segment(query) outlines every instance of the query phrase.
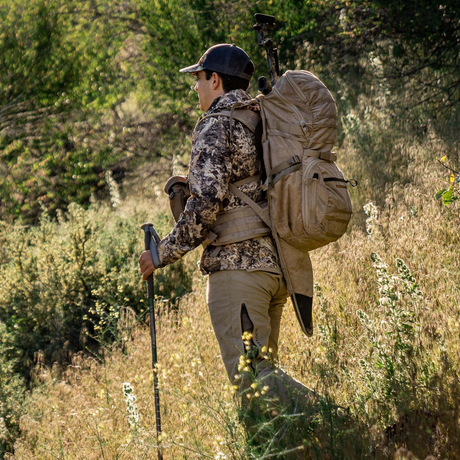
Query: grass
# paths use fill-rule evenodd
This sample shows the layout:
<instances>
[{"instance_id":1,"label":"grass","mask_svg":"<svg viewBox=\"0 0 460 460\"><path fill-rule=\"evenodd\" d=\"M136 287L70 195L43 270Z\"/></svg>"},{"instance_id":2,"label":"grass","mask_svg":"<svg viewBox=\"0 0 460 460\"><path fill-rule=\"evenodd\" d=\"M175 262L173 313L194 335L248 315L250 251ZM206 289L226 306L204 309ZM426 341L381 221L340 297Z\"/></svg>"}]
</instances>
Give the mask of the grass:
<instances>
[{"instance_id":1,"label":"grass","mask_svg":"<svg viewBox=\"0 0 460 460\"><path fill-rule=\"evenodd\" d=\"M315 333L311 339L303 336L290 303L286 306L282 324L279 355L281 367L324 396L321 406L296 416L281 411L271 419L260 417L248 435L242 426L240 406L227 380L207 312L205 298L206 282L196 268L200 250L185 257L181 271L192 274L192 291L181 296L177 309L167 308L161 297L156 300L158 357L163 433L158 445L155 429L155 413L149 330L142 317L128 330L122 343L104 339L98 352L91 354L73 353L71 365L63 369L37 366L36 377L40 384L28 395L20 422L21 434L7 459L155 459L160 444L165 459L377 459L418 457L457 458L460 447L459 375L460 277L458 207L444 208L433 196L445 178L433 159L443 156L447 145L455 145L450 133L442 135L434 130L417 141L410 133L395 129L387 136L379 132L379 114L367 112L367 118L357 115L342 147L339 163L349 178L355 176L362 185L352 191L355 213L352 228L340 241L312 253L316 284L314 311ZM160 196L146 198L146 190L135 197L122 199L119 207L108 212L80 211L97 222L102 218L112 230L121 218L125 221L151 216L167 229L165 199ZM139 296L133 294L125 307L140 313ZM124 382L132 386L129 411L123 389ZM362 207L372 200L375 204L365 213ZM398 183L387 182L392 175L398 176Z\"/></svg>"}]
</instances>

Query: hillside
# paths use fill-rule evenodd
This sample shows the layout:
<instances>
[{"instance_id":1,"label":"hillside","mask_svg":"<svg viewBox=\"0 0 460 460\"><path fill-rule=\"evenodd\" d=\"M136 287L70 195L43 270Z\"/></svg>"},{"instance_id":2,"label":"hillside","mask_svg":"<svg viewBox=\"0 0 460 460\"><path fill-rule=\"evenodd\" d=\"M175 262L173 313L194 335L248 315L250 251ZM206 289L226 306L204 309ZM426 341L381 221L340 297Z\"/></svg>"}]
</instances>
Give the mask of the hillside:
<instances>
[{"instance_id":1,"label":"hillside","mask_svg":"<svg viewBox=\"0 0 460 460\"><path fill-rule=\"evenodd\" d=\"M316 73L330 88L339 108L338 166L360 185L350 190L355 211L347 234L337 242L311 253L315 273L314 336L304 337L289 302L285 309L280 340L280 366L325 397L322 405L298 417L281 412L272 420L260 420L255 436L245 433L239 419L239 403L226 377L205 305L206 280L197 269L201 248L155 275L160 391L163 426L161 443L164 459L309 459L460 458L460 340L460 287L458 184L459 156L458 5L421 2L414 17L407 14L413 2L309 2L271 1L262 10L279 18L274 38L279 42L282 68L306 68ZM152 221L162 237L174 226L162 185L170 174L187 172L193 125L199 115L196 96L189 88L194 81L176 70L196 60L211 43L235 42L254 56L258 76L265 72L266 64L252 32L253 14L263 6L244 1L231 4L215 0L82 2L5 0L0 3L0 62L5 70L0 78L0 454L7 459L157 459L157 447L148 314L145 286L138 273L137 258L143 248L142 222Z\"/></svg>"}]
</instances>

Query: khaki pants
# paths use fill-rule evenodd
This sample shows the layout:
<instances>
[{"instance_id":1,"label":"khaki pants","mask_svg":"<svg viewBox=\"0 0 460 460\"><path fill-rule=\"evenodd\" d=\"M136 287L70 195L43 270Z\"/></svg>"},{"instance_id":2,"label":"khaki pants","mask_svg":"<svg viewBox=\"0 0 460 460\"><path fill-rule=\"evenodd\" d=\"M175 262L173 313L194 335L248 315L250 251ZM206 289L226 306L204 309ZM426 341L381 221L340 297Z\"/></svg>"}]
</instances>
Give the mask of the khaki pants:
<instances>
[{"instance_id":1,"label":"khaki pants","mask_svg":"<svg viewBox=\"0 0 460 460\"><path fill-rule=\"evenodd\" d=\"M252 271L231 270L215 272L209 276L207 291L207 299L211 320L229 379L234 384L238 384L243 391L250 383L251 379L243 379L238 371L240 356L246 354L242 336L244 332L252 329L252 345L257 347L256 356L251 363L251 373L258 383L259 388L268 387L267 396L278 400L284 406L295 404L301 399L301 407L304 402L311 403L315 400L314 393L305 386L275 366L273 361L277 359L280 324L283 308L288 296L283 276L264 271ZM273 359L263 359L269 349Z\"/></svg>"}]
</instances>

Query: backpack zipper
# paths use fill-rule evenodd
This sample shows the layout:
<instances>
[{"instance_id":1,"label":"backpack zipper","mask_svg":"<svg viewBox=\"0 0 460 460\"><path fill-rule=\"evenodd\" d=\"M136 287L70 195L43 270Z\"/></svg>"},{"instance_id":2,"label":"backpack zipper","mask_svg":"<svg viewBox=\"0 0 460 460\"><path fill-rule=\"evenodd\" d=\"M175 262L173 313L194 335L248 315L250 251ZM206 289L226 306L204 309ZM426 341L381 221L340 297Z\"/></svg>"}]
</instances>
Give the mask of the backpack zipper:
<instances>
[{"instance_id":1,"label":"backpack zipper","mask_svg":"<svg viewBox=\"0 0 460 460\"><path fill-rule=\"evenodd\" d=\"M304 228L308 232L311 226L317 224L316 219L316 201L317 185L319 178L311 178L312 181L311 186L309 192L308 190L310 196L307 196L307 187L302 187L302 215ZM318 163L324 161L319 159L314 159L308 166L305 170L303 176L303 181L305 185L310 185L307 183L309 178L308 175L312 168Z\"/></svg>"}]
</instances>

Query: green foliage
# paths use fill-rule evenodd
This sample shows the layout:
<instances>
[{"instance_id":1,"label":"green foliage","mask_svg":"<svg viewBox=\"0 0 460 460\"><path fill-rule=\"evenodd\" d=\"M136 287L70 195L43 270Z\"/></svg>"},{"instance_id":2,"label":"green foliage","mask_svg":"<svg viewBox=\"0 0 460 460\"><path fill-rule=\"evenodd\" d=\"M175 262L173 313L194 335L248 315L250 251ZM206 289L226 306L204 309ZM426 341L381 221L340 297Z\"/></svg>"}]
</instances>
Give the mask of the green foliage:
<instances>
[{"instance_id":1,"label":"green foliage","mask_svg":"<svg viewBox=\"0 0 460 460\"><path fill-rule=\"evenodd\" d=\"M18 357L16 370L28 375L35 351L44 350L46 363L66 361L66 351L75 352L83 348L110 344L122 339L124 333L119 318L125 315L127 309L144 319L146 313L145 288L138 271L137 259L142 250L143 237L139 224L147 218L142 214L130 214L129 220L119 211L113 211L104 205L95 205L87 211L73 203L66 214L60 216L58 221L51 219L45 212L42 216L39 226L27 229L3 225L1 235L3 241L1 256L3 262L0 268L0 319L6 326ZM196 267L187 265L182 260L164 271L156 278L161 296L174 308L179 298L190 290L192 270ZM171 227L170 221L158 213L155 224L162 235Z\"/></svg>"},{"instance_id":2,"label":"green foliage","mask_svg":"<svg viewBox=\"0 0 460 460\"><path fill-rule=\"evenodd\" d=\"M458 75L459 28L457 19L460 12L457 1L439 2L435 0L411 1L363 0L351 1L331 0L316 3L308 13L312 12L316 22L313 27L300 28L291 39L293 54L299 53L299 58L304 66L314 65L350 86L357 96L366 86L375 84L374 76L386 81L393 91L397 91L401 98L394 101L395 107L413 107L417 105L434 106L438 115L459 102L460 81Z\"/></svg>"},{"instance_id":3,"label":"green foliage","mask_svg":"<svg viewBox=\"0 0 460 460\"><path fill-rule=\"evenodd\" d=\"M19 419L22 413L22 405L25 392L25 387L23 379L15 372L15 366L17 354L13 344L13 334L8 332L5 324L0 321L0 455L3 459L5 452L11 451L12 446L15 439L19 433Z\"/></svg>"},{"instance_id":4,"label":"green foliage","mask_svg":"<svg viewBox=\"0 0 460 460\"><path fill-rule=\"evenodd\" d=\"M106 103L113 98L114 84L117 75L120 71L115 57L119 51L127 35L119 27L119 22L108 22L109 16L122 7L122 2L110 2L110 6L105 12L106 16L99 14L98 8L106 8L109 4L99 1L89 3L85 1L66 2L61 0L41 0L27 3L20 0L2 0L0 7L0 20L3 26L0 38L0 65L4 70L0 78L0 102L3 114L8 118L30 116L22 111L26 108L47 108L49 112L60 111L67 106L97 105Z\"/></svg>"},{"instance_id":5,"label":"green foliage","mask_svg":"<svg viewBox=\"0 0 460 460\"><path fill-rule=\"evenodd\" d=\"M273 37L280 49L281 68L307 68L319 73L338 96L339 106L348 116L366 87L384 85L384 93L394 93L395 97L376 101L376 109L391 112L399 105L417 105L425 101L416 121L425 120L424 110L432 106L431 116L439 116L437 108L450 108L458 98L458 29L455 20L459 12L456 2L438 4L432 0L405 2L326 0L312 3L295 0L275 0L263 5L246 0L230 3L220 0L135 0L131 2L98 0L88 1L41 0L30 2L0 0L0 66L4 70L0 76L0 207L4 220L35 224L43 206L53 215L73 201L87 207L92 196L107 194L106 171L110 170L118 182L142 162L151 161L160 156L170 156L191 129L191 121L196 118L196 95L190 90L191 76L179 74L178 69L196 61L209 46L219 42L233 42L247 50L256 64L256 77L267 72L264 53L258 46L252 29L254 12L262 12L275 15L278 23ZM362 131L361 143L374 142L374 131ZM344 117L345 130L353 129ZM256 95L255 82L250 92ZM160 136L172 142L159 141Z\"/></svg>"},{"instance_id":6,"label":"green foliage","mask_svg":"<svg viewBox=\"0 0 460 460\"><path fill-rule=\"evenodd\" d=\"M370 356L360 359L360 365L363 373L362 377L369 391L368 395L362 395L364 404L371 399L381 417L384 413L388 424L398 412L400 407L417 406L417 401L423 393L423 388L430 379L430 375L424 375L418 371L418 362L427 362L427 357L421 356L422 349L417 346L420 341L420 326L417 322L417 311L422 305L423 298L415 279L405 264L401 259L397 259L398 273L393 275L388 274L387 265L374 252L371 256L378 280L379 298L377 308L384 320L379 322L377 318L373 320L362 310L357 311L358 317L365 331L365 337L370 343L372 352ZM418 388L419 394L413 394Z\"/></svg>"},{"instance_id":7,"label":"green foliage","mask_svg":"<svg viewBox=\"0 0 460 460\"><path fill-rule=\"evenodd\" d=\"M135 22L139 20L133 7L121 1L107 2L102 0L69 2L58 0L40 0L28 3L16 0L0 3L0 65L4 71L0 74L0 211L4 220L36 223L42 207L54 215L58 209L65 209L70 202L76 202L87 207L93 195L103 196L107 185L104 179L106 170L112 171L116 180L120 182L134 157L151 158L164 154L154 148L151 137L177 123L176 118L157 119L134 93L142 94L144 77L141 66L147 57L139 58L141 45L137 43Z\"/></svg>"},{"instance_id":8,"label":"green foliage","mask_svg":"<svg viewBox=\"0 0 460 460\"><path fill-rule=\"evenodd\" d=\"M439 160L438 160L447 170L451 172L450 177L450 185L448 188L444 188L438 191L435 195L436 200L441 200L444 206L449 206L456 202L460 197L460 173L449 167L445 163L447 159L447 156L445 156Z\"/></svg>"}]
</instances>

